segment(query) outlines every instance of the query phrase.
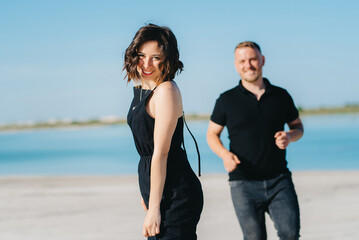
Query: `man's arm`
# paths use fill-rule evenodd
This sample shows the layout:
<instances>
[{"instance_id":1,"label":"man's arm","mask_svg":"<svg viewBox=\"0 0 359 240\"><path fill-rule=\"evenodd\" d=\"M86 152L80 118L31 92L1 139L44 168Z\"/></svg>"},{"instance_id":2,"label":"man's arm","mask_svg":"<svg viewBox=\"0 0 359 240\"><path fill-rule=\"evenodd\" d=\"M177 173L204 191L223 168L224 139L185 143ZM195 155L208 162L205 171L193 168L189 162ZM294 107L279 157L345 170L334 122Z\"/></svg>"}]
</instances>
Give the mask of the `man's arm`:
<instances>
[{"instance_id":1,"label":"man's arm","mask_svg":"<svg viewBox=\"0 0 359 240\"><path fill-rule=\"evenodd\" d=\"M207 133L207 140L208 144L214 153L220 157L223 161L224 166L227 171L231 172L236 169L237 165L241 163L240 162L237 156L231 152L226 149L223 145L220 139L220 136L224 128L224 127L210 120Z\"/></svg>"},{"instance_id":2,"label":"man's arm","mask_svg":"<svg viewBox=\"0 0 359 240\"><path fill-rule=\"evenodd\" d=\"M286 132L284 131L280 131L275 134L274 139L275 137L275 142L279 149L286 149L290 143L298 140L303 136L304 130L303 125L299 117L298 118L291 122L287 123L290 129L290 130Z\"/></svg>"}]
</instances>

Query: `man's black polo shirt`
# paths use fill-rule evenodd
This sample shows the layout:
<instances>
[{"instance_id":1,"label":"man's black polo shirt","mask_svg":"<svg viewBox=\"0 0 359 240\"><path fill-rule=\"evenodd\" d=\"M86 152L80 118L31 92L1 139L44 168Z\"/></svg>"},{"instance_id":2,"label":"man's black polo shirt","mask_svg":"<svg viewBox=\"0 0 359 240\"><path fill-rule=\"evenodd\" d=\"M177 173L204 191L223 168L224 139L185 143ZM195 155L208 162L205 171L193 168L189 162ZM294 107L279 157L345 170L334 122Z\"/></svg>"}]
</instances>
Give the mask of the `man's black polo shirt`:
<instances>
[{"instance_id":1,"label":"man's black polo shirt","mask_svg":"<svg viewBox=\"0 0 359 240\"><path fill-rule=\"evenodd\" d=\"M238 86L225 92L217 99L214 110L211 116L211 120L216 123L223 126L227 126L230 142L230 151L237 155L241 162L235 170L229 173L229 180L261 180L273 178L280 174L289 172L285 156L287 151L279 149L276 145L274 136L276 132L284 130L284 125L298 118L298 112L291 97L286 90L270 84L268 80L264 79L266 87L265 92L258 102L254 94L245 89L240 81Z\"/></svg>"}]
</instances>

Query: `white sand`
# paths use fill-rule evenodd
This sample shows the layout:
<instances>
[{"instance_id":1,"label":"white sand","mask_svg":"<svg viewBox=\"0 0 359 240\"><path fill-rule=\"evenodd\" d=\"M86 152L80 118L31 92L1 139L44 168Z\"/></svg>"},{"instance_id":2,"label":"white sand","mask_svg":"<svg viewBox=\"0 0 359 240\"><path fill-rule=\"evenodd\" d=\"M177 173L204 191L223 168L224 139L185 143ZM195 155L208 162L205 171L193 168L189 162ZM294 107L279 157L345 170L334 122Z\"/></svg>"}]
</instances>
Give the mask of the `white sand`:
<instances>
[{"instance_id":1,"label":"white sand","mask_svg":"<svg viewBox=\"0 0 359 240\"><path fill-rule=\"evenodd\" d=\"M141 235L142 229L142 224L145 214L140 204L140 197L136 176L108 177L91 177L0 177L0 240L116 240L131 240L146 239ZM359 171L346 171L324 172L294 172L293 177L299 199L301 211L301 239L309 239L328 240L332 239L351 240L359 240ZM198 240L242 239L241 231L232 206L226 175L204 175L201 179L205 197L205 205L198 228ZM278 239L272 223L267 215L268 239Z\"/></svg>"}]
</instances>

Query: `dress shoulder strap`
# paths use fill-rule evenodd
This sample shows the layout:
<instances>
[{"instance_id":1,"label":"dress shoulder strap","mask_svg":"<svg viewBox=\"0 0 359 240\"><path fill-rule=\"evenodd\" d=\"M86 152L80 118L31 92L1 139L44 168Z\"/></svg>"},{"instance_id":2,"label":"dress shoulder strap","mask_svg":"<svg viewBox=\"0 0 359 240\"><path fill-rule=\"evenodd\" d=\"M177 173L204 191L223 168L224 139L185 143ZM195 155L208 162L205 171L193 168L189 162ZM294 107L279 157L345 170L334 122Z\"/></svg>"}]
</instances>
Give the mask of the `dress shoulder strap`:
<instances>
[{"instance_id":1,"label":"dress shoulder strap","mask_svg":"<svg viewBox=\"0 0 359 240\"><path fill-rule=\"evenodd\" d=\"M155 91L156 88L164 82L162 82L160 83L154 87L151 91L151 92ZM169 80L172 81L174 82L174 80Z\"/></svg>"},{"instance_id":2,"label":"dress shoulder strap","mask_svg":"<svg viewBox=\"0 0 359 240\"><path fill-rule=\"evenodd\" d=\"M198 157L198 174L199 178L201 175L201 171L200 156L199 148L196 140L194 136L190 130L185 120L185 115L183 111L183 122L184 122L187 129L194 141ZM184 147L184 142L183 145Z\"/></svg>"}]
</instances>

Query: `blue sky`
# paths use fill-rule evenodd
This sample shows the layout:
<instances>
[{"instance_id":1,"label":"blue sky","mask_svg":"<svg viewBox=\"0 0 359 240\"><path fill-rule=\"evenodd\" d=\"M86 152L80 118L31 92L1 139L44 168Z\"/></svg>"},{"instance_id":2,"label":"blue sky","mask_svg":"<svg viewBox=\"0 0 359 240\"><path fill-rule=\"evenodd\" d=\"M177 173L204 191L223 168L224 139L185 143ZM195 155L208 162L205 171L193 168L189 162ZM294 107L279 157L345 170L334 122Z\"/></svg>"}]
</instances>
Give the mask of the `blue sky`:
<instances>
[{"instance_id":1,"label":"blue sky","mask_svg":"<svg viewBox=\"0 0 359 240\"><path fill-rule=\"evenodd\" d=\"M125 117L132 97L132 84L126 85L121 72L124 52L138 29L146 23L152 23L169 26L175 34L179 43L181 58L185 66L184 72L175 79L182 91L185 113L210 113L216 99L220 93L238 84L239 78L233 66L233 50L237 43L246 40L251 40L259 43L266 58L264 74L273 84L286 88L291 94L297 106L308 108L336 106L359 103L359 62L358 57L359 30L359 3L352 1L235 1L136 1L64 1L15 0L0 2L0 123L20 122L29 120L40 121L55 118L87 119L110 115Z\"/></svg>"}]
</instances>

